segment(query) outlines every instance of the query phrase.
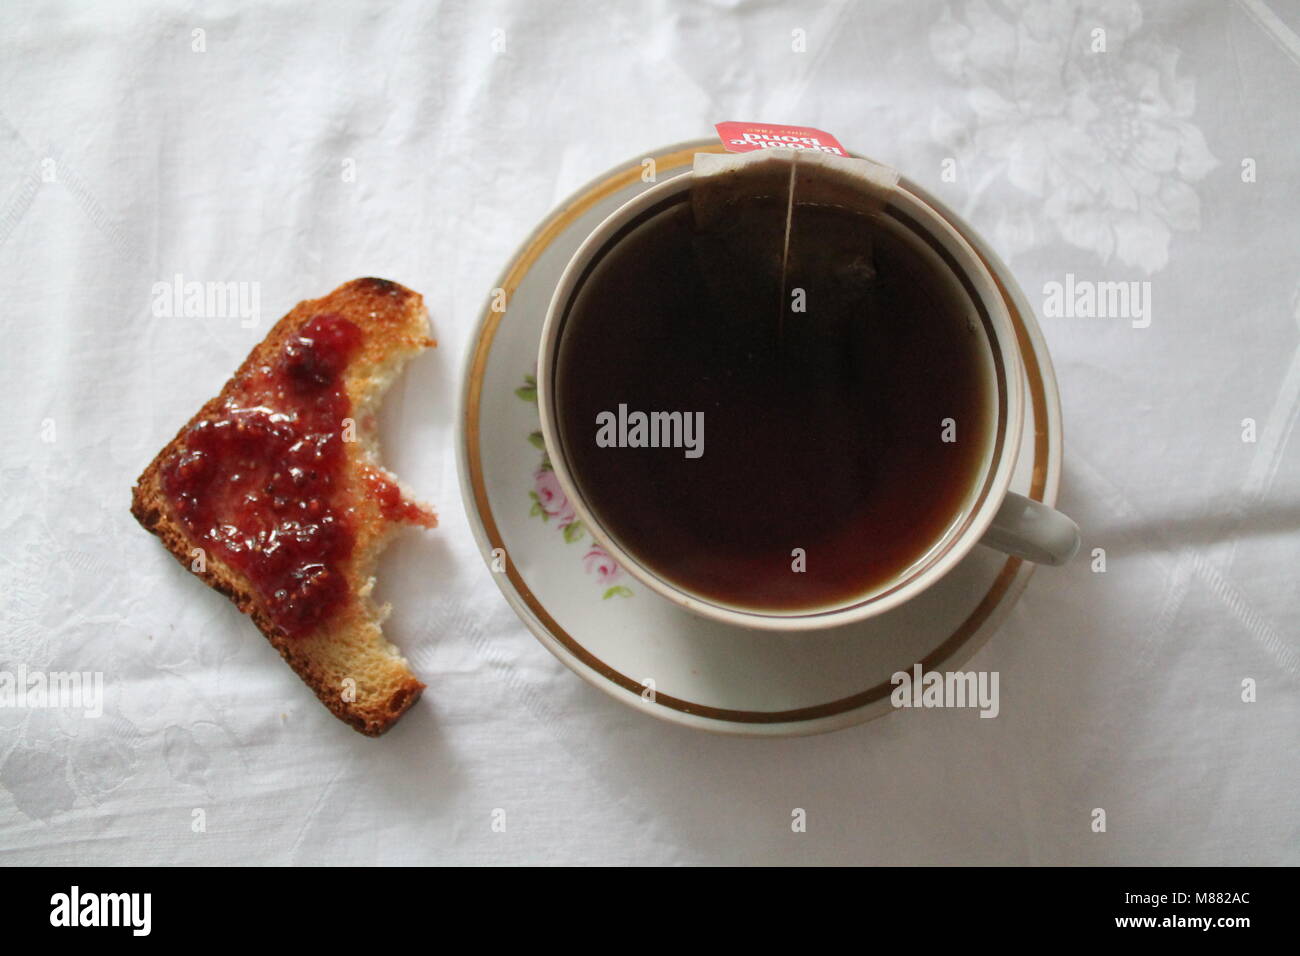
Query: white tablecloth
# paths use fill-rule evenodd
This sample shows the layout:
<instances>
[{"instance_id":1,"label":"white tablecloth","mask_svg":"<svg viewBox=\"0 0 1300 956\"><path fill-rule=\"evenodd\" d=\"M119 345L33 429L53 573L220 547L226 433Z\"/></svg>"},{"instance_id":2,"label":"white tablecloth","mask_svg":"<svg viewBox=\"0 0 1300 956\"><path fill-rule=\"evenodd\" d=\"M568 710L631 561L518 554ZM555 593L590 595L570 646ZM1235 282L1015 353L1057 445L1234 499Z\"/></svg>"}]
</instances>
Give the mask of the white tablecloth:
<instances>
[{"instance_id":1,"label":"white tablecloth","mask_svg":"<svg viewBox=\"0 0 1300 956\"><path fill-rule=\"evenodd\" d=\"M389 9L290 1L255 13L230 3L26 4L0 7L0 290L3 294L0 537L0 670L103 672L104 715L0 706L0 861L7 863L1299 863L1300 495L1300 200L1300 8L1287 0L1189 3L1039 0L803 4L554 2L402 4ZM910 176L960 209L1008 260L1038 310L1060 378L1066 433L1061 504L1085 529L1084 555L1065 570L1040 570L1009 620L969 667L1000 672L1001 715L989 721L962 710L898 714L825 737L769 741L715 737L658 722L589 688L543 649L508 609L475 547L461 504L452 442L462 354L496 273L535 222L573 189L616 163L732 119L813 125ZM131 484L144 465L288 307L362 274L391 277L424 293L441 347L412 366L383 416L388 461L443 517L437 533L404 535L383 562L380 590L397 605L387 629L430 690L387 738L366 740L329 715L229 603L191 578L127 513ZM187 280L257 283L262 322L155 316L153 285ZM1150 318L1046 316L1046 283L1150 282ZM517 688L546 694L554 720L539 721ZM807 832L791 832L792 809L806 810Z\"/></svg>"}]
</instances>

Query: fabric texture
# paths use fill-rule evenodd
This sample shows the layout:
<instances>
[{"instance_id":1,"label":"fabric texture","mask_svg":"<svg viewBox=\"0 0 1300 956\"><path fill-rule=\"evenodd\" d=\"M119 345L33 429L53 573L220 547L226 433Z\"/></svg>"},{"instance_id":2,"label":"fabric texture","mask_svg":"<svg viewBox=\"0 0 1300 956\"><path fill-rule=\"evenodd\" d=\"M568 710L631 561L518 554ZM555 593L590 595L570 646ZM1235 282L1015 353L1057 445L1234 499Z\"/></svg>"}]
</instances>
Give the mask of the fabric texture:
<instances>
[{"instance_id":1,"label":"fabric texture","mask_svg":"<svg viewBox=\"0 0 1300 956\"><path fill-rule=\"evenodd\" d=\"M0 9L0 287L4 295L0 494L0 670L102 672L103 712L0 706L0 860L7 863L791 863L1300 864L1300 643L1300 259L1299 149L1300 7L1280 0L966 0L864 3L567 2L336 5L289 2L251 10L232 3L4 4ZM531 636L500 595L470 533L458 489L454 443L462 357L498 271L541 217L582 183L648 149L709 134L724 119L799 124L829 130L850 148L893 166L958 209L1005 257L1037 310L1059 378L1066 433L1060 506L1083 527L1083 552L1068 568L1039 570L1005 625L967 667L1001 674L998 718L961 710L900 713L824 737L779 740L725 739L662 723L617 703L578 680ZM436 533L404 533L383 559L379 590L395 607L386 630L430 689L385 739L365 739L332 717L228 602L189 576L128 514L131 484L145 465L291 305L365 274L393 278L426 296L440 348L414 362L388 400L382 423L387 463L442 516ZM190 281L241 284L259 318L167 315L155 286Z\"/></svg>"}]
</instances>

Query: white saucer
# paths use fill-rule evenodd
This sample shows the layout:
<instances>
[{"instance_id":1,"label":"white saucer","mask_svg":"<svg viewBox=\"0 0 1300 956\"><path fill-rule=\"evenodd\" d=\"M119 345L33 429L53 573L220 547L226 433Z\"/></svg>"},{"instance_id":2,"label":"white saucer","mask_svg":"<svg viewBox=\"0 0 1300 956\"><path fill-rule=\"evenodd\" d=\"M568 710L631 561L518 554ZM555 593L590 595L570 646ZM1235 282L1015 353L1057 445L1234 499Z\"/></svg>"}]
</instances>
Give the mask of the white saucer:
<instances>
[{"instance_id":1,"label":"white saucer","mask_svg":"<svg viewBox=\"0 0 1300 956\"><path fill-rule=\"evenodd\" d=\"M467 354L457 445L463 497L480 547L508 601L543 645L585 680L623 702L667 721L716 732L761 736L813 734L844 728L890 712L891 675L920 661L927 670L955 670L986 642L1022 593L1034 566L979 546L937 585L902 607L867 621L826 631L785 635L734 628L693 616L643 587L626 573L611 567L579 526L564 528L564 496L544 471L537 407L529 397L542 323L559 274L582 240L608 214L643 189L644 156L639 156L580 189L545 220L522 245L496 283L506 294L506 311L492 311L497 299L491 296ZM1061 423L1058 394L1049 356L1031 309L1003 262L942 203L905 179L901 183L948 217L985 259L1007 298L1026 364L1026 434L1012 490L1054 505L1060 477ZM688 171L695 152L722 150L717 140L700 140L651 152L659 180Z\"/></svg>"}]
</instances>

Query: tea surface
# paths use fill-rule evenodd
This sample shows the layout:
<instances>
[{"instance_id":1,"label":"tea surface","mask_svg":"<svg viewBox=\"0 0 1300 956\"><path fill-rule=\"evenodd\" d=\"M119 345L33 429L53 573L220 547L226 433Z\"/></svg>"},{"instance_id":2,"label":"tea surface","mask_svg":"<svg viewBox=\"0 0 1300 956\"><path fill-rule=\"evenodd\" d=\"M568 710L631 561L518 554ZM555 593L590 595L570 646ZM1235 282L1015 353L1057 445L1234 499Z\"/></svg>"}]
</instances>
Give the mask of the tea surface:
<instances>
[{"instance_id":1,"label":"tea surface","mask_svg":"<svg viewBox=\"0 0 1300 956\"><path fill-rule=\"evenodd\" d=\"M841 606L881 586L926 555L947 531L980 476L993 416L985 371L989 348L968 301L881 213L861 213L837 206L796 204L786 253L784 200L743 200L706 233L696 228L690 202L676 202L640 223L594 264L574 299L563 327L556 367L557 424L575 482L609 535L664 579L715 602L750 610L786 612ZM680 447L638 447L632 412L680 412L687 423L703 418L697 458L687 454L681 431L658 428Z\"/></svg>"}]
</instances>

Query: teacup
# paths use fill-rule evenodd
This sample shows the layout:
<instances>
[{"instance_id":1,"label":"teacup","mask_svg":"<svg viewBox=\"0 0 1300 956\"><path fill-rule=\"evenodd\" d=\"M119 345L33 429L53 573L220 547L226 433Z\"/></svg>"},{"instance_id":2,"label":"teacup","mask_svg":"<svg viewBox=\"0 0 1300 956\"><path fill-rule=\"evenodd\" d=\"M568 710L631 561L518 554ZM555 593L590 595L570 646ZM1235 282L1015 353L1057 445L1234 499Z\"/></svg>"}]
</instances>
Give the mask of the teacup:
<instances>
[{"instance_id":1,"label":"teacup","mask_svg":"<svg viewBox=\"0 0 1300 956\"><path fill-rule=\"evenodd\" d=\"M1025 403L1021 355L1006 302L981 258L943 215L900 183L891 190L881 212L902 227L918 250L935 261L937 271L968 297L978 318L987 359L981 364L994 417L978 471L962 501L947 518L946 529L918 559L863 593L824 606L788 610L752 607L741 601L726 601L700 593L656 570L607 527L582 490L560 430L557 381L559 348L574 301L594 268L646 218L676 203L689 202L695 174L687 173L653 186L620 207L596 227L571 258L558 283L544 323L538 358L538 393L542 432L555 475L583 525L617 562L650 589L691 612L742 627L792 631L834 627L881 614L917 596L954 568L978 544L1036 563L1062 565L1075 555L1080 541L1077 525L1061 512L1009 490L1022 439Z\"/></svg>"}]
</instances>

